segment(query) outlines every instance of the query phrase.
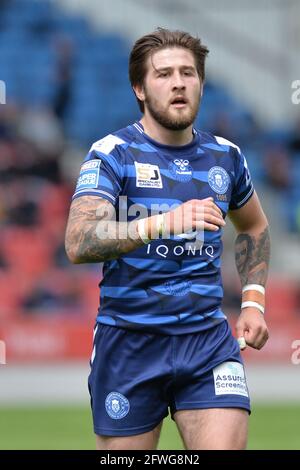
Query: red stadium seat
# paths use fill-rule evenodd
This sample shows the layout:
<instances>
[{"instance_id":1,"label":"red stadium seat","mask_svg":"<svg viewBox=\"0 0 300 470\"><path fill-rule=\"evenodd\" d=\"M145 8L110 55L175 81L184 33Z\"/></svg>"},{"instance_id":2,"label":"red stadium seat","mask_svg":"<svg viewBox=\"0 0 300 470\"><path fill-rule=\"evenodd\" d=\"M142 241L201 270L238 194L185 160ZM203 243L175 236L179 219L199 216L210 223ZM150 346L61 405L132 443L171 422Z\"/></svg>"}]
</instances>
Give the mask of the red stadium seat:
<instances>
[{"instance_id":1,"label":"red stadium seat","mask_svg":"<svg viewBox=\"0 0 300 470\"><path fill-rule=\"evenodd\" d=\"M24 276L38 276L44 272L50 266L53 253L53 248L45 237L43 232L39 230L15 227L10 227L3 232L3 252L5 259L9 266L24 273Z\"/></svg>"},{"instance_id":2,"label":"red stadium seat","mask_svg":"<svg viewBox=\"0 0 300 470\"><path fill-rule=\"evenodd\" d=\"M278 278L274 278L270 277L267 287L266 304L266 314L270 321L274 322L285 323L289 321L293 321L296 317L300 318L297 289L296 288L296 284L290 281Z\"/></svg>"},{"instance_id":3,"label":"red stadium seat","mask_svg":"<svg viewBox=\"0 0 300 470\"><path fill-rule=\"evenodd\" d=\"M17 317L19 313L21 294L18 284L13 274L1 270L0 273L0 320L1 322L9 320Z\"/></svg>"}]
</instances>

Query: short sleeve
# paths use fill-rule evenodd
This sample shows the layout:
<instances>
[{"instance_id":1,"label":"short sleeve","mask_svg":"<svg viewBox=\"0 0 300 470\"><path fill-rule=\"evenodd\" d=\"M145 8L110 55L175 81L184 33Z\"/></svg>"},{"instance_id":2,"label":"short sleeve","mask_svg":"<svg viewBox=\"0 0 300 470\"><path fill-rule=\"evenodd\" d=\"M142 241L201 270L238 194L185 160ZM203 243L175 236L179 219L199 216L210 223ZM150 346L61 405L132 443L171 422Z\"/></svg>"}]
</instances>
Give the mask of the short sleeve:
<instances>
[{"instance_id":1,"label":"short sleeve","mask_svg":"<svg viewBox=\"0 0 300 470\"><path fill-rule=\"evenodd\" d=\"M89 195L98 196L107 200L115 205L118 196L122 188L123 167L120 155L114 146L111 148L100 144L106 139L104 139L93 144L82 165L73 197L73 199L85 195ZM109 150L110 148L110 153L105 153Z\"/></svg>"},{"instance_id":2,"label":"short sleeve","mask_svg":"<svg viewBox=\"0 0 300 470\"><path fill-rule=\"evenodd\" d=\"M232 210L241 208L251 197L253 195L254 189L251 177L246 159L244 155L237 149L234 150L236 159L235 161L234 182L229 209Z\"/></svg>"}]
</instances>

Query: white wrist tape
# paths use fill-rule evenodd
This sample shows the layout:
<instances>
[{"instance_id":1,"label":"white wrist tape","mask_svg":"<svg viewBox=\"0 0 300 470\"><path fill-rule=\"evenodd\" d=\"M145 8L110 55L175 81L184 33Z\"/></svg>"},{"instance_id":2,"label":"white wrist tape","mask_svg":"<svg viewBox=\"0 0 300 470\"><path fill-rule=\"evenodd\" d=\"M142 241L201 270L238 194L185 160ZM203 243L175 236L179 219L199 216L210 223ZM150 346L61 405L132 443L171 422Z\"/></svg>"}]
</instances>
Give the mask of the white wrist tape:
<instances>
[{"instance_id":1,"label":"white wrist tape","mask_svg":"<svg viewBox=\"0 0 300 470\"><path fill-rule=\"evenodd\" d=\"M257 302L251 301L246 301L241 303L241 309L248 307L254 307L258 309L263 315L265 310L264 307Z\"/></svg>"},{"instance_id":2,"label":"white wrist tape","mask_svg":"<svg viewBox=\"0 0 300 470\"><path fill-rule=\"evenodd\" d=\"M160 236L164 233L165 229L165 219L164 214L158 214L156 217L156 226L158 233L159 237Z\"/></svg>"},{"instance_id":3,"label":"white wrist tape","mask_svg":"<svg viewBox=\"0 0 300 470\"><path fill-rule=\"evenodd\" d=\"M140 237L145 244L147 244L151 242L153 240L149 239L148 235L145 230L145 219L139 219L137 225L137 231ZM154 217L156 217L155 221L156 225L156 229L158 233L158 236L160 236L164 233L165 229L165 221L164 214L159 214Z\"/></svg>"},{"instance_id":4,"label":"white wrist tape","mask_svg":"<svg viewBox=\"0 0 300 470\"><path fill-rule=\"evenodd\" d=\"M241 337L237 338L237 340L241 350L244 350L247 346L246 342L244 337Z\"/></svg>"},{"instance_id":5,"label":"white wrist tape","mask_svg":"<svg viewBox=\"0 0 300 470\"><path fill-rule=\"evenodd\" d=\"M144 244L147 244L151 242L151 239L148 238L148 236L145 231L145 219L139 219L137 225L137 231L140 237Z\"/></svg>"},{"instance_id":6,"label":"white wrist tape","mask_svg":"<svg viewBox=\"0 0 300 470\"><path fill-rule=\"evenodd\" d=\"M263 294L263 295L265 294L265 290L264 286L256 284L249 284L245 286L244 286L242 290L242 294L243 293L250 290L254 290L259 292Z\"/></svg>"}]
</instances>

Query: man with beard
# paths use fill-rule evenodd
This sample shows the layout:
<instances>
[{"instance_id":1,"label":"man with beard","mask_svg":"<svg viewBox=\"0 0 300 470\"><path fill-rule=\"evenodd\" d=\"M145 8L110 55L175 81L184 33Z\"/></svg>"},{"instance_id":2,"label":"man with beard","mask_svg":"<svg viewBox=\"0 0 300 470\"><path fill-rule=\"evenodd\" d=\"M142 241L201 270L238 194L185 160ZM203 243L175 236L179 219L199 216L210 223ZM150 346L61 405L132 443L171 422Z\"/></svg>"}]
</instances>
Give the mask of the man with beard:
<instances>
[{"instance_id":1,"label":"man with beard","mask_svg":"<svg viewBox=\"0 0 300 470\"><path fill-rule=\"evenodd\" d=\"M237 337L244 344L259 350L269 338L264 318L264 286L266 282L270 250L268 223L253 187L245 158L238 147L225 139L197 130L193 126L203 91L205 63L208 50L198 39L185 32L159 29L135 42L129 61L130 81L143 115L141 120L103 138L93 144L82 166L71 207L66 235L66 250L72 263L88 263L103 262L103 279L100 284L100 304L94 334L94 343L89 380L94 426L98 449L156 449L162 422L170 410L187 449L242 449L246 447L248 418L250 405L242 358L238 342L233 336L221 307L223 294L220 267L223 229L227 213L237 229L236 250L247 240L252 249L245 253L240 274L242 289L241 314L236 325Z\"/></svg>"}]
</instances>

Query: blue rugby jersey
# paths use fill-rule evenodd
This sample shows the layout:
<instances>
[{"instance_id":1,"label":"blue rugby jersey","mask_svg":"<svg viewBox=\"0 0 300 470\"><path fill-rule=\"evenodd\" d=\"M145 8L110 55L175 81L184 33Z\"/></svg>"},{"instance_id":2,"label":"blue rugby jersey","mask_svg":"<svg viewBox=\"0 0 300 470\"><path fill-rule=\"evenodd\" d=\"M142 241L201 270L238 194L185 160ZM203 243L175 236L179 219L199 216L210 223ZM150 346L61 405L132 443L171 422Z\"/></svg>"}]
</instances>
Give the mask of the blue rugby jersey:
<instances>
[{"instance_id":1,"label":"blue rugby jersey","mask_svg":"<svg viewBox=\"0 0 300 470\"><path fill-rule=\"evenodd\" d=\"M183 146L169 146L156 142L144 133L141 123L136 123L107 136L93 144L82 166L73 198L88 195L98 196L111 202L116 207L117 221L120 216L122 204L127 204L130 220L137 218L136 206L144 207L144 216L154 215L153 209L165 203L167 207L194 199L213 198L225 217L228 211L242 207L251 197L254 190L245 158L238 147L226 139L196 130L192 142ZM199 244L199 234L183 234L166 239L159 239L126 254L103 264L103 278L100 284L100 304L97 321L111 326L169 334L181 334L208 329L226 319L221 307L223 292L220 268L222 249L222 227L216 232L204 231Z\"/></svg>"}]
</instances>

